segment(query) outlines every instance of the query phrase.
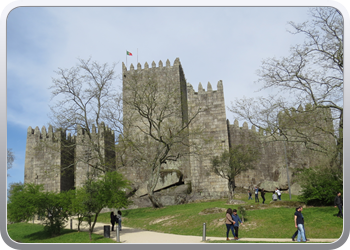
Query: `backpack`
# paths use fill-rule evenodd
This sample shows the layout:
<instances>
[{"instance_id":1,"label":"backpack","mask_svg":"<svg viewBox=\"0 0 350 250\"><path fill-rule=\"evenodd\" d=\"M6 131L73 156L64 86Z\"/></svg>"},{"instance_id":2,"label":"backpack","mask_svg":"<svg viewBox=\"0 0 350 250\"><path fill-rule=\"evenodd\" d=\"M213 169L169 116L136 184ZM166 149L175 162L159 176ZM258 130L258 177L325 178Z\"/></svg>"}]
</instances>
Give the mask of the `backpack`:
<instances>
[{"instance_id":1,"label":"backpack","mask_svg":"<svg viewBox=\"0 0 350 250\"><path fill-rule=\"evenodd\" d=\"M118 223L119 223L119 219L116 215L115 217L115 222Z\"/></svg>"}]
</instances>

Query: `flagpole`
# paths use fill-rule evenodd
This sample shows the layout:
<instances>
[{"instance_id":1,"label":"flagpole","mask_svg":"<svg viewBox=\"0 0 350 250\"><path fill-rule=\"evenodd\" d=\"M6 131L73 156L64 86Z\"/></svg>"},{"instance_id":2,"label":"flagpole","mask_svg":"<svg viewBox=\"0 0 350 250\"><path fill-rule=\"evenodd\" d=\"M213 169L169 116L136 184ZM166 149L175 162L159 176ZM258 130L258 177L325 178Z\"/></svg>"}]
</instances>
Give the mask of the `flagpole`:
<instances>
[{"instance_id":1,"label":"flagpole","mask_svg":"<svg viewBox=\"0 0 350 250\"><path fill-rule=\"evenodd\" d=\"M138 47L137 49L137 65L138 63Z\"/></svg>"},{"instance_id":2,"label":"flagpole","mask_svg":"<svg viewBox=\"0 0 350 250\"><path fill-rule=\"evenodd\" d=\"M127 50L126 52L126 69L127 67Z\"/></svg>"}]
</instances>

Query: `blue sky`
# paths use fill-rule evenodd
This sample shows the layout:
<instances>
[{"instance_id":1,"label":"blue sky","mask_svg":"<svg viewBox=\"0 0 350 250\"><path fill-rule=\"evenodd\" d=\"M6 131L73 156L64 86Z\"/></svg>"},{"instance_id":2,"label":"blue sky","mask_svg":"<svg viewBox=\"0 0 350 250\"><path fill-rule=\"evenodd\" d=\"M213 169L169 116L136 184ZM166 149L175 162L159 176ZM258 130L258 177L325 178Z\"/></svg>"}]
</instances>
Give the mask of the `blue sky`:
<instances>
[{"instance_id":1,"label":"blue sky","mask_svg":"<svg viewBox=\"0 0 350 250\"><path fill-rule=\"evenodd\" d=\"M143 68L144 62L149 63L170 60L171 64L179 57L187 80L197 90L200 81L205 89L209 80L215 91L218 80L223 80L226 106L230 106L231 101L244 96L249 97L266 94L253 92L260 86L254 83L257 79L256 71L260 66L263 59L288 55L290 46L303 41L302 37L288 33L288 21L299 23L307 20L307 8L303 7L20 7L11 11L7 19L7 147L12 149L16 157L13 168L9 172L8 183L23 181L26 139L27 130L29 126L33 128L49 124L50 86L58 68L69 68L77 64L77 58L88 59L89 57L101 63L117 63L116 70L117 74L121 73L122 64L126 59L126 50L132 52L133 56L128 57L128 66L140 62ZM233 124L233 114L226 110L227 117ZM115 84L121 86L121 82L116 79Z\"/></svg>"}]
</instances>

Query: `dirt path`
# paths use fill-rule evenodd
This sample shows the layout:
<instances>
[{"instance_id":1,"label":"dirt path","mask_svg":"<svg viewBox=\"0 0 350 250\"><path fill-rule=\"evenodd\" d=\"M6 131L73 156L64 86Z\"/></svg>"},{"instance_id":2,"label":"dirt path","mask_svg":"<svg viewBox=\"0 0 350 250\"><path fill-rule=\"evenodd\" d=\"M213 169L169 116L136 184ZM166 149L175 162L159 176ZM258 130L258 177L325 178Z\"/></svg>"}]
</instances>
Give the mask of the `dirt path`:
<instances>
[{"instance_id":1,"label":"dirt path","mask_svg":"<svg viewBox=\"0 0 350 250\"><path fill-rule=\"evenodd\" d=\"M173 244L174 243L192 244L207 243L202 241L202 236L195 236L177 235L143 230L126 227L123 226L120 232L120 242L123 243L169 243ZM277 238L273 239L261 238L240 238L241 241L260 241L265 242L292 242L291 238L287 239ZM104 233L104 226L111 224L100 223L96 223L93 233L103 235ZM309 243L316 242L320 242L331 243L336 241L339 239L310 239ZM213 237L207 236L205 241L222 240L226 240L226 237ZM110 234L110 238L116 241L116 231L112 231ZM77 230L77 221L73 220L72 228ZM81 231L88 231L88 226L86 225L81 227ZM70 229L70 223L65 227ZM35 221L35 223L42 223L39 221Z\"/></svg>"}]
</instances>

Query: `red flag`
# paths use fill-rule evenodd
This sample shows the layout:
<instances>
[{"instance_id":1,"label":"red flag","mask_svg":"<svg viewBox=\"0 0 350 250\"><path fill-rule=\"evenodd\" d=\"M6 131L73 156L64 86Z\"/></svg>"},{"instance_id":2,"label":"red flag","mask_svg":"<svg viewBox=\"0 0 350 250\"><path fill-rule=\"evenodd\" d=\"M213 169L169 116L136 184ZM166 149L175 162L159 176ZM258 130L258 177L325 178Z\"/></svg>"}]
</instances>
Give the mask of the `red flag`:
<instances>
[{"instance_id":1,"label":"red flag","mask_svg":"<svg viewBox=\"0 0 350 250\"><path fill-rule=\"evenodd\" d=\"M127 55L132 56L132 53L128 51L127 50Z\"/></svg>"}]
</instances>

